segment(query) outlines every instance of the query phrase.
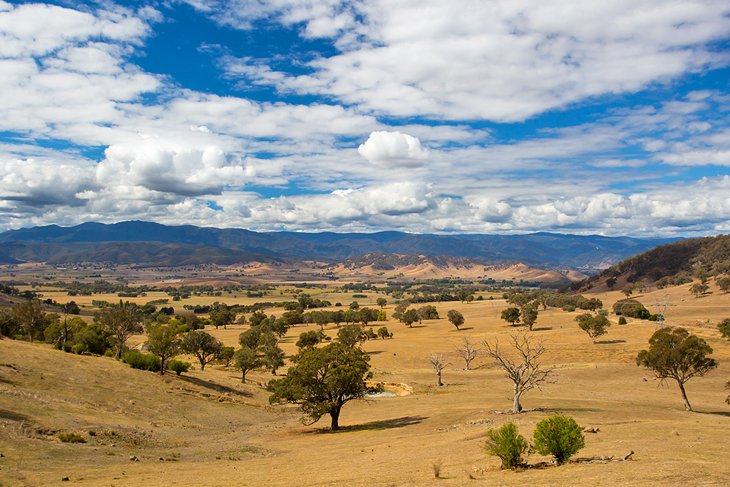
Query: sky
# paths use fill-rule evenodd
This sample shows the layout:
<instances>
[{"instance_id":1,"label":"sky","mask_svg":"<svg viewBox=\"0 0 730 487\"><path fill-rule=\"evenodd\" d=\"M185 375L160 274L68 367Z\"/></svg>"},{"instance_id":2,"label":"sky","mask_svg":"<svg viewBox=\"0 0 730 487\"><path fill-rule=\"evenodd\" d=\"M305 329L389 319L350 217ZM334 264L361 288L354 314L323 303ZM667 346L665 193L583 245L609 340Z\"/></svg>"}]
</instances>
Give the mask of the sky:
<instances>
[{"instance_id":1,"label":"sky","mask_svg":"<svg viewBox=\"0 0 730 487\"><path fill-rule=\"evenodd\" d=\"M512 234L544 231L579 234L684 237L730 233L730 8L728 0L610 0L589 3L570 0L200 0L0 2L0 231L40 225L135 220L259 230L365 232L392 230L420 233L469 233Z\"/></svg>"}]
</instances>

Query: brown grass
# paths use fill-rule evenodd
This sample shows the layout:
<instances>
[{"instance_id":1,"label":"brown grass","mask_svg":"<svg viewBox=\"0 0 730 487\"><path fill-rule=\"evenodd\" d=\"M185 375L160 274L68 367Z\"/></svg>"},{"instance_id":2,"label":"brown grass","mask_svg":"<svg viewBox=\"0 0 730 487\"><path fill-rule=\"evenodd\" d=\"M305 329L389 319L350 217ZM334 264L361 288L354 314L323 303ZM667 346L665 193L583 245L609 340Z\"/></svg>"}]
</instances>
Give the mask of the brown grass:
<instances>
[{"instance_id":1,"label":"brown grass","mask_svg":"<svg viewBox=\"0 0 730 487\"><path fill-rule=\"evenodd\" d=\"M269 407L261 385L272 377L267 373L252 373L251 383L241 386L237 372L216 366L178 378L137 371L108 358L73 356L39 345L0 340L0 465L0 479L9 485L54 485L64 476L86 485L435 485L727 485L730 481L730 462L726 462L730 424L730 407L724 403L730 363L730 342L721 339L713 324L730 314L730 297L718 292L696 299L683 287L670 289L669 323L687 325L710 342L721 365L716 371L688 383L688 395L697 412L685 413L675 384L660 385L649 372L636 367L633 359L655 329L655 323L633 320L625 327L615 324L597 345L578 329L573 314L555 310L541 311L534 334L546 342L545 363L557 367L556 382L525 396L522 404L533 411L516 416L497 413L511 408L510 385L482 356L478 369L466 372L454 352L463 337L505 341L512 328L499 319L504 300L436 304L442 317L451 307L461 310L467 321L459 333L445 319L428 321L411 329L389 321L395 339L366 341L377 380L411 386L413 394L349 403L342 411L343 432L327 433L326 420L309 427L299 424L297 411L290 407ZM499 459L487 457L482 449L485 430L513 419L529 439L536 422L556 412L573 415L581 426L600 427L600 433L586 435L586 447L578 456L622 456L634 449L633 460L606 464L572 464L561 467L519 472L499 471ZM445 353L452 364L444 372L445 387L437 390L428 357L432 353ZM243 326L210 331L232 346ZM58 432L87 433L85 444L60 443ZM293 354L297 335L308 328L298 325L283 341L285 352ZM638 297L649 309L665 291L653 291ZM615 292L598 295L608 307L623 295ZM440 461L440 479L433 478L435 461ZM531 454L530 463L549 459Z\"/></svg>"}]
</instances>

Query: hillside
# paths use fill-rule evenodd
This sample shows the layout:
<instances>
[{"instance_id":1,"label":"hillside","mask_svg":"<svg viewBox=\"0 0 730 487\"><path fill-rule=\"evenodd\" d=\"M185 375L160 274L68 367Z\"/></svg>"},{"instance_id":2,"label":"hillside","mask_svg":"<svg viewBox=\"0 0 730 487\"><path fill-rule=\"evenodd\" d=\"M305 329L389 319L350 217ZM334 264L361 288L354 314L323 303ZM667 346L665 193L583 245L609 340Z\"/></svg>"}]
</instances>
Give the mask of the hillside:
<instances>
[{"instance_id":1,"label":"hillside","mask_svg":"<svg viewBox=\"0 0 730 487\"><path fill-rule=\"evenodd\" d=\"M567 268L589 272L603 268L668 241L664 239L642 239L623 237L584 236L542 233L515 235L445 235L411 234L398 232L356 233L306 233L280 232L260 233L242 229L224 229L190 226L167 226L156 223L133 221L113 224L85 223L74 227L44 226L10 231L0 234L0 262L9 264L28 261L45 262L96 261L100 259L113 263L140 263L152 265L166 265L182 257L193 263L220 263L260 261L262 256L299 260L314 260L334 262L377 253L437 256L464 257L486 265L522 263L532 267L555 269ZM169 247L159 246L149 251L150 242L175 245ZM226 249L223 253L212 249ZM253 255L235 253L245 252Z\"/></svg>"},{"instance_id":2,"label":"hillside","mask_svg":"<svg viewBox=\"0 0 730 487\"><path fill-rule=\"evenodd\" d=\"M628 283L641 282L654 283L662 279L669 283L681 283L690 280L692 276L703 274L707 277L716 276L730 272L730 235L722 235L715 237L689 239L662 245L643 253L629 258L605 270L581 284L583 289L593 286L619 287Z\"/></svg>"},{"instance_id":3,"label":"hillside","mask_svg":"<svg viewBox=\"0 0 730 487\"><path fill-rule=\"evenodd\" d=\"M460 257L390 254L377 253L349 259L326 269L340 277L367 277L380 276L388 278L398 278L432 279L447 278L485 279L539 282L557 284L566 284L584 279L586 275L573 271L564 271L540 269L520 263L496 265L487 265L468 258Z\"/></svg>"}]
</instances>

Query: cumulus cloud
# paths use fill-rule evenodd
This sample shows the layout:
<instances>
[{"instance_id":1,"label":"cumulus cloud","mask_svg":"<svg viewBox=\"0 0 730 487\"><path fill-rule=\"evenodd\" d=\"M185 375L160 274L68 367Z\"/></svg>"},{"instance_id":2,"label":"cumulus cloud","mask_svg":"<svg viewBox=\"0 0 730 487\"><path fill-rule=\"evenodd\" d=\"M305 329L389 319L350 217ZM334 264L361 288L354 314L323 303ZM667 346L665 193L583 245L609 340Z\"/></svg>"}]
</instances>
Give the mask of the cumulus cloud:
<instances>
[{"instance_id":1,"label":"cumulus cloud","mask_svg":"<svg viewBox=\"0 0 730 487\"><path fill-rule=\"evenodd\" d=\"M423 148L419 139L410 135L395 131L394 132L382 131L373 131L365 142L358 147L358 152L371 163L385 167L419 167L428 156L428 151Z\"/></svg>"}]
</instances>

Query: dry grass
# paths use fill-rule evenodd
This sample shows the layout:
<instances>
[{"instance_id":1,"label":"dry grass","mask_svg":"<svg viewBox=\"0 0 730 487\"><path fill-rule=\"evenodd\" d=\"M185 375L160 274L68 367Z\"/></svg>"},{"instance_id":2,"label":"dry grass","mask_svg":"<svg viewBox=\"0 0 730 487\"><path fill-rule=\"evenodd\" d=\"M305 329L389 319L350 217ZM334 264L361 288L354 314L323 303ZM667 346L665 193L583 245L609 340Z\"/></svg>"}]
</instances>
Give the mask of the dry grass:
<instances>
[{"instance_id":1,"label":"dry grass","mask_svg":"<svg viewBox=\"0 0 730 487\"><path fill-rule=\"evenodd\" d=\"M478 357L476 370L466 372L454 353L462 338L505 340L513 329L497 317L505 304L502 300L438 304L440 315L455 307L467 318L463 331L458 332L444 318L409 329L395 322L386 323L396 337L366 342L377 380L411 385L413 394L351 403L342 410L343 432L327 433L325 420L309 428L300 424L294 408L269 407L260 385L272 377L267 373L251 374L251 384L241 385L237 373L216 366L177 378L133 370L108 358L71 356L43 346L0 340L0 460L0 479L9 485L53 485L66 475L74 482L91 485L459 485L485 483L493 485L721 485L730 484L730 463L726 461L730 426L730 407L724 403L730 367L730 342L721 339L713 324L730 314L730 297L718 292L696 300L684 287L670 289L669 323L686 324L709 341L722 365L706 377L688 383L688 394L697 412L685 413L675 384L660 385L648 372L635 366L634 359L656 327L652 322L632 321L626 326L614 325L600 343L594 345L572 320L576 314L555 310L541 311L534 334L546 342L546 363L557 367L556 382L523 398L524 407L537 410L515 416L495 413L511 407L510 385L493 365ZM486 429L514 419L523 435L530 437L536 422L557 411L571 415L583 426L600 427L598 434L588 434L582 456L635 454L631 461L606 464L573 464L562 467L519 472L499 471L499 459L487 457L481 448ZM428 357L432 353L444 353L453 365L444 370L445 387L437 390ZM210 331L228 344L235 344L242 326ZM282 344L287 353L294 353L296 337L308 327L294 327ZM85 434L86 444L60 443L58 432ZM666 291L654 291L638 298L649 307ZM599 295L607 306L623 296L615 292ZM434 462L440 462L439 480L434 478ZM533 463L547 458L530 455Z\"/></svg>"}]
</instances>

